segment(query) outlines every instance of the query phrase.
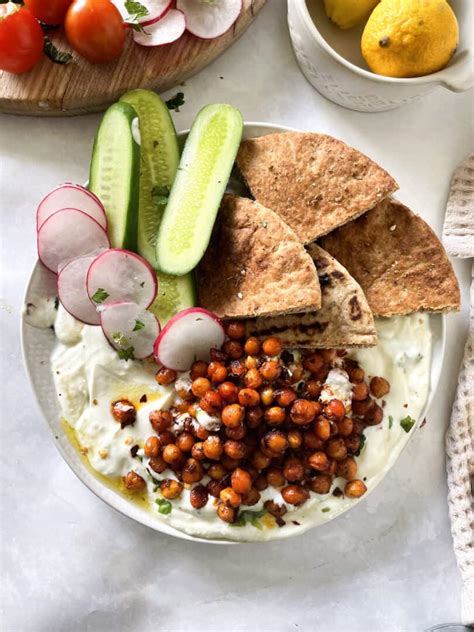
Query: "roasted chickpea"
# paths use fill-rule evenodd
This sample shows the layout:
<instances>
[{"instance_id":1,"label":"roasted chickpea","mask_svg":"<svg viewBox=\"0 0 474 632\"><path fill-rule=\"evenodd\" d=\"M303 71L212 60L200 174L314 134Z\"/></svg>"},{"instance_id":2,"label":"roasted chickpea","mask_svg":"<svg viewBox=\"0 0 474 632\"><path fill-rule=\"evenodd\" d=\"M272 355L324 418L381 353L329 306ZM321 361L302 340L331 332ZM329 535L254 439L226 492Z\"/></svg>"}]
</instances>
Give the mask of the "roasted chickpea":
<instances>
[{"instance_id":1,"label":"roasted chickpea","mask_svg":"<svg viewBox=\"0 0 474 632\"><path fill-rule=\"evenodd\" d=\"M322 355L318 352L317 352L305 357L303 361L303 368L313 374L318 372L324 365L324 361Z\"/></svg>"},{"instance_id":2,"label":"roasted chickpea","mask_svg":"<svg viewBox=\"0 0 474 632\"><path fill-rule=\"evenodd\" d=\"M203 467L200 461L193 458L188 458L185 462L182 469L181 476L184 483L188 483L190 484L198 482L203 478L204 472Z\"/></svg>"},{"instance_id":3,"label":"roasted chickpea","mask_svg":"<svg viewBox=\"0 0 474 632\"><path fill-rule=\"evenodd\" d=\"M217 507L217 514L219 518L225 522L230 523L235 522L236 516L236 508L229 506L222 502L220 502Z\"/></svg>"},{"instance_id":4,"label":"roasted chickpea","mask_svg":"<svg viewBox=\"0 0 474 632\"><path fill-rule=\"evenodd\" d=\"M341 400L335 399L331 399L328 403L324 408L324 414L328 419L336 421L344 419L345 413L345 408L344 404Z\"/></svg>"},{"instance_id":5,"label":"roasted chickpea","mask_svg":"<svg viewBox=\"0 0 474 632\"><path fill-rule=\"evenodd\" d=\"M358 479L347 482L345 486L344 492L347 497L354 498L358 498L362 496L367 490L367 488L364 482Z\"/></svg>"},{"instance_id":6,"label":"roasted chickpea","mask_svg":"<svg viewBox=\"0 0 474 632\"><path fill-rule=\"evenodd\" d=\"M265 381L272 382L277 379L281 372L281 368L278 362L274 360L270 360L263 363L259 370L261 375Z\"/></svg>"},{"instance_id":7,"label":"roasted chickpea","mask_svg":"<svg viewBox=\"0 0 474 632\"><path fill-rule=\"evenodd\" d=\"M201 441L205 441L209 436L210 434L208 430L203 426L201 425L197 425L197 426L192 428L194 436Z\"/></svg>"},{"instance_id":8,"label":"roasted chickpea","mask_svg":"<svg viewBox=\"0 0 474 632\"><path fill-rule=\"evenodd\" d=\"M358 435L362 434L366 427L365 423L362 419L352 418L353 424L353 433L358 434Z\"/></svg>"},{"instance_id":9,"label":"roasted chickpea","mask_svg":"<svg viewBox=\"0 0 474 632\"><path fill-rule=\"evenodd\" d=\"M336 475L341 477L347 480L351 480L355 478L357 474L357 464L354 458L349 456L344 459L338 462L336 466Z\"/></svg>"},{"instance_id":10,"label":"roasted chickpea","mask_svg":"<svg viewBox=\"0 0 474 632\"><path fill-rule=\"evenodd\" d=\"M227 355L222 349L212 348L210 352L211 363L216 362L221 364L225 364L226 363L228 359Z\"/></svg>"},{"instance_id":11,"label":"roasted chickpea","mask_svg":"<svg viewBox=\"0 0 474 632\"><path fill-rule=\"evenodd\" d=\"M156 410L149 413L149 420L153 428L157 432L161 432L166 430L172 425L173 419L172 415L169 411L161 410Z\"/></svg>"},{"instance_id":12,"label":"roasted chickpea","mask_svg":"<svg viewBox=\"0 0 474 632\"><path fill-rule=\"evenodd\" d=\"M177 437L176 443L179 448L182 452L190 452L195 442L192 434L188 432L183 432Z\"/></svg>"},{"instance_id":13,"label":"roasted chickpea","mask_svg":"<svg viewBox=\"0 0 474 632\"><path fill-rule=\"evenodd\" d=\"M360 444L360 435L353 433L352 434L345 438L344 437L344 442L347 450L349 454L353 454L357 452L359 450Z\"/></svg>"},{"instance_id":14,"label":"roasted chickpea","mask_svg":"<svg viewBox=\"0 0 474 632\"><path fill-rule=\"evenodd\" d=\"M138 491L142 490L146 487L146 483L144 479L138 474L134 470L130 470L123 479L124 485L127 490L134 491Z\"/></svg>"},{"instance_id":15,"label":"roasted chickpea","mask_svg":"<svg viewBox=\"0 0 474 632\"><path fill-rule=\"evenodd\" d=\"M208 375L213 383L220 383L226 380L228 372L226 367L222 363L218 362L211 362L208 366Z\"/></svg>"},{"instance_id":16,"label":"roasted chickpea","mask_svg":"<svg viewBox=\"0 0 474 632\"><path fill-rule=\"evenodd\" d=\"M224 454L221 459L221 464L223 465L227 472L231 472L235 469L240 466L241 459L233 458L232 458L226 454Z\"/></svg>"},{"instance_id":17,"label":"roasted chickpea","mask_svg":"<svg viewBox=\"0 0 474 632\"><path fill-rule=\"evenodd\" d=\"M285 505L278 505L275 501L271 500L267 500L264 504L264 508L272 515L277 518L280 518L287 513L287 509Z\"/></svg>"},{"instance_id":18,"label":"roasted chickpea","mask_svg":"<svg viewBox=\"0 0 474 632\"><path fill-rule=\"evenodd\" d=\"M227 440L224 444L224 451L226 455L232 459L238 460L242 459L246 456L247 450L246 446L243 442L231 440Z\"/></svg>"},{"instance_id":19,"label":"roasted chickpea","mask_svg":"<svg viewBox=\"0 0 474 632\"><path fill-rule=\"evenodd\" d=\"M256 357L252 356L247 356L244 361L244 365L246 370L255 369L257 366L257 361Z\"/></svg>"},{"instance_id":20,"label":"roasted chickpea","mask_svg":"<svg viewBox=\"0 0 474 632\"><path fill-rule=\"evenodd\" d=\"M237 507L241 504L242 500L241 494L237 492L231 487L226 487L221 491L219 496L221 501L227 505L233 507Z\"/></svg>"},{"instance_id":21,"label":"roasted chickpea","mask_svg":"<svg viewBox=\"0 0 474 632\"><path fill-rule=\"evenodd\" d=\"M364 416L364 421L369 425L376 425L380 423L383 419L383 409L379 405L375 404L370 408Z\"/></svg>"},{"instance_id":22,"label":"roasted chickpea","mask_svg":"<svg viewBox=\"0 0 474 632\"><path fill-rule=\"evenodd\" d=\"M209 494L216 498L219 498L220 492L225 488L225 484L220 481L215 480L211 480L207 482L206 488Z\"/></svg>"},{"instance_id":23,"label":"roasted chickpea","mask_svg":"<svg viewBox=\"0 0 474 632\"><path fill-rule=\"evenodd\" d=\"M369 389L365 381L360 383L356 383L353 387L352 394L352 399L356 401L363 401L368 397L369 393Z\"/></svg>"},{"instance_id":24,"label":"roasted chickpea","mask_svg":"<svg viewBox=\"0 0 474 632\"><path fill-rule=\"evenodd\" d=\"M212 479L215 480L219 480L226 476L227 472L223 465L220 463L214 463L209 466L209 467L207 471L208 476Z\"/></svg>"},{"instance_id":25,"label":"roasted chickpea","mask_svg":"<svg viewBox=\"0 0 474 632\"><path fill-rule=\"evenodd\" d=\"M322 386L320 382L315 380L309 380L304 386L302 393L302 397L306 399L317 400L321 394Z\"/></svg>"},{"instance_id":26,"label":"roasted chickpea","mask_svg":"<svg viewBox=\"0 0 474 632\"><path fill-rule=\"evenodd\" d=\"M257 407L246 410L246 420L247 426L251 429L257 428L261 424L264 414L262 408Z\"/></svg>"},{"instance_id":27,"label":"roasted chickpea","mask_svg":"<svg viewBox=\"0 0 474 632\"><path fill-rule=\"evenodd\" d=\"M289 368L291 375L289 379L290 384L295 384L299 382L303 377L304 373L304 369L302 365L303 364L291 364Z\"/></svg>"},{"instance_id":28,"label":"roasted chickpea","mask_svg":"<svg viewBox=\"0 0 474 632\"><path fill-rule=\"evenodd\" d=\"M181 461L183 457L183 453L175 443L171 443L166 445L163 449L162 455L165 462L171 465L175 465Z\"/></svg>"},{"instance_id":29,"label":"roasted chickpea","mask_svg":"<svg viewBox=\"0 0 474 632\"><path fill-rule=\"evenodd\" d=\"M206 392L204 396L200 399L199 404L200 408L209 414L213 414L214 415L219 413L222 407L222 400L220 395L218 392L210 390Z\"/></svg>"},{"instance_id":30,"label":"roasted chickpea","mask_svg":"<svg viewBox=\"0 0 474 632\"><path fill-rule=\"evenodd\" d=\"M244 388L239 391L238 396L238 400L240 405L246 407L253 407L257 406L260 402L260 394L256 390L249 388Z\"/></svg>"},{"instance_id":31,"label":"roasted chickpea","mask_svg":"<svg viewBox=\"0 0 474 632\"><path fill-rule=\"evenodd\" d=\"M316 436L316 434L311 430L305 431L303 436L305 448L312 450L323 450L324 442Z\"/></svg>"},{"instance_id":32,"label":"roasted chickpea","mask_svg":"<svg viewBox=\"0 0 474 632\"><path fill-rule=\"evenodd\" d=\"M226 332L227 336L233 340L239 340L245 336L245 321L230 321L226 327Z\"/></svg>"},{"instance_id":33,"label":"roasted chickpea","mask_svg":"<svg viewBox=\"0 0 474 632\"><path fill-rule=\"evenodd\" d=\"M160 489L161 493L166 499L171 500L178 498L182 492L183 488L183 484L173 479L166 479L160 482Z\"/></svg>"},{"instance_id":34,"label":"roasted chickpea","mask_svg":"<svg viewBox=\"0 0 474 632\"><path fill-rule=\"evenodd\" d=\"M269 450L277 454L283 453L288 447L288 443L287 436L282 432L278 430L273 430L267 433L266 433L263 439L264 446Z\"/></svg>"},{"instance_id":35,"label":"roasted chickpea","mask_svg":"<svg viewBox=\"0 0 474 632\"><path fill-rule=\"evenodd\" d=\"M344 437L348 437L352 433L354 424L352 418L348 417L345 417L341 420L336 422L337 427L339 436Z\"/></svg>"},{"instance_id":36,"label":"roasted chickpea","mask_svg":"<svg viewBox=\"0 0 474 632\"><path fill-rule=\"evenodd\" d=\"M315 402L303 399L296 399L293 404L290 413L291 420L298 425L306 425L312 422L317 414L319 413Z\"/></svg>"},{"instance_id":37,"label":"roasted chickpea","mask_svg":"<svg viewBox=\"0 0 474 632\"><path fill-rule=\"evenodd\" d=\"M235 360L240 359L243 355L243 348L240 342L234 340L230 340L225 342L223 348L227 354L229 358Z\"/></svg>"},{"instance_id":38,"label":"roasted chickpea","mask_svg":"<svg viewBox=\"0 0 474 632\"><path fill-rule=\"evenodd\" d=\"M190 416L194 418L198 417L197 416L198 403L196 402L189 404L187 412Z\"/></svg>"},{"instance_id":39,"label":"roasted chickpea","mask_svg":"<svg viewBox=\"0 0 474 632\"><path fill-rule=\"evenodd\" d=\"M253 389L258 389L263 383L263 379L257 368L250 368L245 375L244 380L246 387Z\"/></svg>"},{"instance_id":40,"label":"roasted chickpea","mask_svg":"<svg viewBox=\"0 0 474 632\"><path fill-rule=\"evenodd\" d=\"M255 480L254 483L255 488L259 491L262 491L268 488L268 482L266 477L265 474L259 474Z\"/></svg>"},{"instance_id":41,"label":"roasted chickpea","mask_svg":"<svg viewBox=\"0 0 474 632\"><path fill-rule=\"evenodd\" d=\"M158 439L160 443L161 446L163 447L169 444L173 444L175 441L175 435L171 432L169 430L165 430L163 431L158 433Z\"/></svg>"},{"instance_id":42,"label":"roasted chickpea","mask_svg":"<svg viewBox=\"0 0 474 632\"><path fill-rule=\"evenodd\" d=\"M260 499L261 496L259 492L255 487L251 487L249 491L246 493L242 495L242 504L248 506L252 506L258 503Z\"/></svg>"},{"instance_id":43,"label":"roasted chickpea","mask_svg":"<svg viewBox=\"0 0 474 632\"><path fill-rule=\"evenodd\" d=\"M304 465L301 460L295 457L291 457L285 461L283 473L287 481L292 482L298 482L303 480L305 476L305 470Z\"/></svg>"},{"instance_id":44,"label":"roasted chickpea","mask_svg":"<svg viewBox=\"0 0 474 632\"><path fill-rule=\"evenodd\" d=\"M354 361L346 360L345 363L345 369L348 374L350 380L352 384L363 382L365 378L365 371L360 367Z\"/></svg>"},{"instance_id":45,"label":"roasted chickpea","mask_svg":"<svg viewBox=\"0 0 474 632\"><path fill-rule=\"evenodd\" d=\"M307 483L311 491L318 494L325 494L329 493L332 483L333 478L331 474L323 473L321 474L317 474L308 478Z\"/></svg>"},{"instance_id":46,"label":"roasted chickpea","mask_svg":"<svg viewBox=\"0 0 474 632\"><path fill-rule=\"evenodd\" d=\"M241 405L237 404L229 404L223 408L221 415L222 422L225 426L230 427L236 427L241 425L245 417L245 409Z\"/></svg>"},{"instance_id":47,"label":"roasted chickpea","mask_svg":"<svg viewBox=\"0 0 474 632\"><path fill-rule=\"evenodd\" d=\"M253 455L251 462L253 466L258 470L262 470L269 466L271 458L259 450L256 450Z\"/></svg>"},{"instance_id":48,"label":"roasted chickpea","mask_svg":"<svg viewBox=\"0 0 474 632\"><path fill-rule=\"evenodd\" d=\"M112 409L112 414L115 420L120 423L121 428L125 428L126 426L134 424L136 417L136 410L134 405L128 400L122 399L112 403L111 411Z\"/></svg>"},{"instance_id":49,"label":"roasted chickpea","mask_svg":"<svg viewBox=\"0 0 474 632\"><path fill-rule=\"evenodd\" d=\"M208 378L204 377L199 377L192 381L192 392L194 396L200 398L204 396L206 392L208 392L211 388L211 384Z\"/></svg>"},{"instance_id":50,"label":"roasted chickpea","mask_svg":"<svg viewBox=\"0 0 474 632\"><path fill-rule=\"evenodd\" d=\"M262 389L260 393L261 400L263 405L269 407L273 403L274 395L274 390L271 386L267 386L263 388Z\"/></svg>"},{"instance_id":51,"label":"roasted chickpea","mask_svg":"<svg viewBox=\"0 0 474 632\"><path fill-rule=\"evenodd\" d=\"M200 509L206 505L208 501L208 492L205 486L200 484L196 486L191 490L190 495L190 503L194 509Z\"/></svg>"},{"instance_id":52,"label":"roasted chickpea","mask_svg":"<svg viewBox=\"0 0 474 632\"><path fill-rule=\"evenodd\" d=\"M337 350L335 349L322 349L321 352L324 362L329 364L333 364L337 357Z\"/></svg>"},{"instance_id":53,"label":"roasted chickpea","mask_svg":"<svg viewBox=\"0 0 474 632\"><path fill-rule=\"evenodd\" d=\"M155 376L156 381L161 385L169 385L177 380L177 375L176 371L163 367L158 370Z\"/></svg>"},{"instance_id":54,"label":"roasted chickpea","mask_svg":"<svg viewBox=\"0 0 474 632\"><path fill-rule=\"evenodd\" d=\"M168 464L164 461L162 456L159 453L157 456L151 457L149 461L149 465L152 470L157 473L161 473L168 468Z\"/></svg>"},{"instance_id":55,"label":"roasted chickpea","mask_svg":"<svg viewBox=\"0 0 474 632\"><path fill-rule=\"evenodd\" d=\"M373 377L370 382L370 391L373 397L379 399L388 394L390 390L390 386L389 382L385 379L381 377Z\"/></svg>"},{"instance_id":56,"label":"roasted chickpea","mask_svg":"<svg viewBox=\"0 0 474 632\"><path fill-rule=\"evenodd\" d=\"M203 447L204 455L209 459L214 460L218 460L221 456L223 451L223 447L221 439L216 435L210 435L204 442Z\"/></svg>"},{"instance_id":57,"label":"roasted chickpea","mask_svg":"<svg viewBox=\"0 0 474 632\"><path fill-rule=\"evenodd\" d=\"M320 415L314 422L314 431L317 437L323 441L327 441L331 434L331 426L329 421L325 416Z\"/></svg>"},{"instance_id":58,"label":"roasted chickpea","mask_svg":"<svg viewBox=\"0 0 474 632\"><path fill-rule=\"evenodd\" d=\"M150 436L146 441L144 445L144 452L145 456L149 458L158 456L160 451L160 442L156 436Z\"/></svg>"},{"instance_id":59,"label":"roasted chickpea","mask_svg":"<svg viewBox=\"0 0 474 632\"><path fill-rule=\"evenodd\" d=\"M195 459L200 461L205 460L204 447L204 442L196 442L192 447L191 452L191 456Z\"/></svg>"},{"instance_id":60,"label":"roasted chickpea","mask_svg":"<svg viewBox=\"0 0 474 632\"><path fill-rule=\"evenodd\" d=\"M263 351L266 355L271 357L278 356L282 351L282 344L280 340L276 337L271 336L264 340L262 345Z\"/></svg>"},{"instance_id":61,"label":"roasted chickpea","mask_svg":"<svg viewBox=\"0 0 474 632\"><path fill-rule=\"evenodd\" d=\"M251 356L255 356L259 354L261 349L261 344L257 337L251 337L247 339L245 343L244 348L245 353Z\"/></svg>"},{"instance_id":62,"label":"roasted chickpea","mask_svg":"<svg viewBox=\"0 0 474 632\"><path fill-rule=\"evenodd\" d=\"M229 403L236 403L238 400L238 395L239 389L233 382L227 381L220 384L217 389L219 394L224 402Z\"/></svg>"},{"instance_id":63,"label":"roasted chickpea","mask_svg":"<svg viewBox=\"0 0 474 632\"><path fill-rule=\"evenodd\" d=\"M297 396L296 392L290 388L283 388L275 391L274 396L275 403L279 406L284 408L289 406L296 400Z\"/></svg>"},{"instance_id":64,"label":"roasted chickpea","mask_svg":"<svg viewBox=\"0 0 474 632\"><path fill-rule=\"evenodd\" d=\"M310 467L319 471L324 471L328 469L329 465L329 460L326 454L321 451L317 451L308 457L308 464Z\"/></svg>"},{"instance_id":65,"label":"roasted chickpea","mask_svg":"<svg viewBox=\"0 0 474 632\"><path fill-rule=\"evenodd\" d=\"M354 416L360 417L364 417L367 412L376 404L370 397L362 401L353 400L352 405L352 412Z\"/></svg>"},{"instance_id":66,"label":"roasted chickpea","mask_svg":"<svg viewBox=\"0 0 474 632\"><path fill-rule=\"evenodd\" d=\"M239 494L248 494L252 487L252 479L250 474L245 470L241 468L236 468L231 476L231 485L233 490Z\"/></svg>"},{"instance_id":67,"label":"roasted chickpea","mask_svg":"<svg viewBox=\"0 0 474 632\"><path fill-rule=\"evenodd\" d=\"M286 414L285 409L277 406L273 406L267 409L266 409L264 414L264 418L267 424L273 426L278 426L284 423L286 418Z\"/></svg>"},{"instance_id":68,"label":"roasted chickpea","mask_svg":"<svg viewBox=\"0 0 474 632\"><path fill-rule=\"evenodd\" d=\"M296 430L290 430L287 435L288 444L291 449L297 449L301 447L303 442L303 436L301 432L301 431L294 429Z\"/></svg>"},{"instance_id":69,"label":"roasted chickpea","mask_svg":"<svg viewBox=\"0 0 474 632\"><path fill-rule=\"evenodd\" d=\"M225 432L226 436L230 439L239 441L246 436L247 430L244 424L234 427L226 427Z\"/></svg>"},{"instance_id":70,"label":"roasted chickpea","mask_svg":"<svg viewBox=\"0 0 474 632\"><path fill-rule=\"evenodd\" d=\"M347 455L347 449L343 438L333 438L328 441L326 452L329 457L337 461L343 460Z\"/></svg>"},{"instance_id":71,"label":"roasted chickpea","mask_svg":"<svg viewBox=\"0 0 474 632\"><path fill-rule=\"evenodd\" d=\"M207 376L207 372L208 366L206 362L202 361L195 361L191 366L190 376L193 381L198 378Z\"/></svg>"},{"instance_id":72,"label":"roasted chickpea","mask_svg":"<svg viewBox=\"0 0 474 632\"><path fill-rule=\"evenodd\" d=\"M307 489L299 485L288 485L281 490L281 494L286 503L299 506L305 503L309 498L309 493Z\"/></svg>"},{"instance_id":73,"label":"roasted chickpea","mask_svg":"<svg viewBox=\"0 0 474 632\"><path fill-rule=\"evenodd\" d=\"M245 374L247 370L245 364L242 360L232 360L229 366L228 373L230 378L238 379L242 378Z\"/></svg>"},{"instance_id":74,"label":"roasted chickpea","mask_svg":"<svg viewBox=\"0 0 474 632\"><path fill-rule=\"evenodd\" d=\"M285 477L283 471L283 469L275 467L269 467L266 472L266 477L269 485L276 487L282 487L285 483Z\"/></svg>"}]
</instances>

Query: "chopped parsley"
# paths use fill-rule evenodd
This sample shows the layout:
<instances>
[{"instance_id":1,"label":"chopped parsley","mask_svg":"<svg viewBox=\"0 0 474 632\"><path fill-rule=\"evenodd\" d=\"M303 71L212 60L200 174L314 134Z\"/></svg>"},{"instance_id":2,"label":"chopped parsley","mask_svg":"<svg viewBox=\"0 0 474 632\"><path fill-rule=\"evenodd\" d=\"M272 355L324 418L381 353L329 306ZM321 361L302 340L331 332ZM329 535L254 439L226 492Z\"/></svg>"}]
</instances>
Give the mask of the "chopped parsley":
<instances>
[{"instance_id":1,"label":"chopped parsley","mask_svg":"<svg viewBox=\"0 0 474 632\"><path fill-rule=\"evenodd\" d=\"M134 359L134 346L118 350L117 352L120 359L127 361L131 359Z\"/></svg>"},{"instance_id":2,"label":"chopped parsley","mask_svg":"<svg viewBox=\"0 0 474 632\"><path fill-rule=\"evenodd\" d=\"M66 52L62 52L58 50L58 49L48 37L44 35L44 41L43 50L45 55L53 62L59 64L67 64L71 61L73 57L70 53Z\"/></svg>"},{"instance_id":3,"label":"chopped parsley","mask_svg":"<svg viewBox=\"0 0 474 632\"><path fill-rule=\"evenodd\" d=\"M172 505L170 501L163 499L156 499L155 502L158 506L158 509L159 513L166 515L170 514L172 510Z\"/></svg>"},{"instance_id":4,"label":"chopped parsley","mask_svg":"<svg viewBox=\"0 0 474 632\"><path fill-rule=\"evenodd\" d=\"M109 296L108 292L107 292L102 288L98 288L91 298L92 298L92 301L98 304L100 304L104 302Z\"/></svg>"},{"instance_id":5,"label":"chopped parsley","mask_svg":"<svg viewBox=\"0 0 474 632\"><path fill-rule=\"evenodd\" d=\"M359 456L361 453L364 447L366 440L366 438L364 434L361 434L360 437L360 442L358 450L354 453L354 456Z\"/></svg>"},{"instance_id":6,"label":"chopped parsley","mask_svg":"<svg viewBox=\"0 0 474 632\"><path fill-rule=\"evenodd\" d=\"M410 432L410 431L414 425L415 425L416 421L408 415L404 418L400 420L400 425L406 433Z\"/></svg>"},{"instance_id":7,"label":"chopped parsley","mask_svg":"<svg viewBox=\"0 0 474 632\"><path fill-rule=\"evenodd\" d=\"M169 109L178 112L180 107L185 104L184 96L184 92L178 92L175 96L167 100L165 103L168 108Z\"/></svg>"},{"instance_id":8,"label":"chopped parsley","mask_svg":"<svg viewBox=\"0 0 474 632\"><path fill-rule=\"evenodd\" d=\"M389 419L389 429L391 429L393 425L393 417L390 415L388 419Z\"/></svg>"},{"instance_id":9,"label":"chopped parsley","mask_svg":"<svg viewBox=\"0 0 474 632\"><path fill-rule=\"evenodd\" d=\"M132 331L138 331L144 328L145 327L144 323L138 320L136 320L135 323L135 325Z\"/></svg>"},{"instance_id":10,"label":"chopped parsley","mask_svg":"<svg viewBox=\"0 0 474 632\"><path fill-rule=\"evenodd\" d=\"M325 507L320 510L324 513L325 513L330 511L331 509L329 507Z\"/></svg>"},{"instance_id":11,"label":"chopped parsley","mask_svg":"<svg viewBox=\"0 0 474 632\"><path fill-rule=\"evenodd\" d=\"M256 511L245 510L239 513L237 520L229 526L238 527L242 527L249 523L256 528L260 530L263 528L260 522L260 518L264 516L267 512L266 510Z\"/></svg>"}]
</instances>

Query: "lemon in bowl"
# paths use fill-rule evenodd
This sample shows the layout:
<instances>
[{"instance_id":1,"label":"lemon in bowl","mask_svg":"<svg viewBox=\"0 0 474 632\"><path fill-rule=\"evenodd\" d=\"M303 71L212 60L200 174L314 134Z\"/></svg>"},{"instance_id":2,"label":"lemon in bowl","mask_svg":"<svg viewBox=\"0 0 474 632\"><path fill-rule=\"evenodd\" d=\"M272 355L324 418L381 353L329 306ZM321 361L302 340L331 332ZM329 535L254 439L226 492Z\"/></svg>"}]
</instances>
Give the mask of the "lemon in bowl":
<instances>
[{"instance_id":1,"label":"lemon in bowl","mask_svg":"<svg viewBox=\"0 0 474 632\"><path fill-rule=\"evenodd\" d=\"M375 8L369 18L363 32L361 43L362 54L368 66L373 72L387 77L404 78L424 76L439 71L447 65L457 49L459 41L459 28L456 16L446 0L382 0Z\"/></svg>"},{"instance_id":2,"label":"lemon in bowl","mask_svg":"<svg viewBox=\"0 0 474 632\"><path fill-rule=\"evenodd\" d=\"M329 19L342 29L350 29L366 20L376 5L378 4L379 0L324 0L324 5L326 13Z\"/></svg>"}]
</instances>

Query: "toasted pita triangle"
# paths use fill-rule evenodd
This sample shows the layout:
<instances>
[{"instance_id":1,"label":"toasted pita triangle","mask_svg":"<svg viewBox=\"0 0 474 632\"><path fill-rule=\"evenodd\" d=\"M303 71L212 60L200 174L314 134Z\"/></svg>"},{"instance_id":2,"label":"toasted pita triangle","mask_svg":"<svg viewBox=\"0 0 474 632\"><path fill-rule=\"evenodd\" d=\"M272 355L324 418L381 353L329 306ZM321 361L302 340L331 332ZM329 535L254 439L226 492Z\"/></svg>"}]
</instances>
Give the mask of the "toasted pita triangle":
<instances>
[{"instance_id":1,"label":"toasted pita triangle","mask_svg":"<svg viewBox=\"0 0 474 632\"><path fill-rule=\"evenodd\" d=\"M242 142L237 158L238 166L255 199L262 204L278 213L295 232L303 243L309 243L364 213L397 189L398 185L389 174L366 156L337 139L326 135L311 133L288 132L264 136Z\"/></svg>"},{"instance_id":2,"label":"toasted pita triangle","mask_svg":"<svg viewBox=\"0 0 474 632\"><path fill-rule=\"evenodd\" d=\"M377 344L377 335L372 314L361 288L342 265L316 244L311 244L308 248L317 268L322 294L322 307L317 312L246 320L246 335L268 336L277 335L286 347L313 348L330 348L369 347Z\"/></svg>"},{"instance_id":3,"label":"toasted pita triangle","mask_svg":"<svg viewBox=\"0 0 474 632\"><path fill-rule=\"evenodd\" d=\"M312 260L292 230L272 211L249 199L226 195L223 200L209 246L199 266L199 304L223 318L241 318L297 312L319 309L321 302L321 294L317 274Z\"/></svg>"},{"instance_id":4,"label":"toasted pita triangle","mask_svg":"<svg viewBox=\"0 0 474 632\"><path fill-rule=\"evenodd\" d=\"M363 216L338 229L321 240L321 245L344 265L362 287L374 315L386 317L407 314L417 311L451 311L460 309L460 295L458 283L450 262L442 245L428 224L405 206L395 200L386 200Z\"/></svg>"}]
</instances>

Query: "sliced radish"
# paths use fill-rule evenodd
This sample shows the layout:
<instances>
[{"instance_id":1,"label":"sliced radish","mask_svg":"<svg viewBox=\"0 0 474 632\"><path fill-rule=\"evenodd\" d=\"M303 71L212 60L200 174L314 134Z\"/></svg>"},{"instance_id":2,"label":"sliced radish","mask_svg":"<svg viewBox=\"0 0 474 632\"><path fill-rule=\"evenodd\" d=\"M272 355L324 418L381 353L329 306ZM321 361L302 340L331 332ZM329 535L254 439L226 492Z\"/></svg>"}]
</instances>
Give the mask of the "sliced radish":
<instances>
[{"instance_id":1,"label":"sliced radish","mask_svg":"<svg viewBox=\"0 0 474 632\"><path fill-rule=\"evenodd\" d=\"M213 313L201 308L190 308L180 312L170 320L161 332L155 343L154 354L156 361L168 368L178 371L187 371L195 360L208 360L211 348L220 348L225 340L225 334L224 329L218 317Z\"/></svg>"},{"instance_id":2,"label":"sliced radish","mask_svg":"<svg viewBox=\"0 0 474 632\"><path fill-rule=\"evenodd\" d=\"M157 291L157 280L155 272L147 261L135 253L121 249L109 249L98 256L90 265L86 281L88 295L96 305L106 305L118 301L126 301L135 303L142 308L148 308L154 301Z\"/></svg>"},{"instance_id":3,"label":"sliced radish","mask_svg":"<svg viewBox=\"0 0 474 632\"><path fill-rule=\"evenodd\" d=\"M152 24L162 19L171 8L174 0L140 0L140 4L147 9L148 14L142 17L138 17L136 21L143 26ZM125 21L132 16L125 6L125 0L112 0L112 2L116 7Z\"/></svg>"},{"instance_id":4,"label":"sliced radish","mask_svg":"<svg viewBox=\"0 0 474 632\"><path fill-rule=\"evenodd\" d=\"M171 43L179 39L186 29L186 23L184 14L180 11L171 8L162 19L147 26L143 32L137 31L133 31L133 38L136 43L143 46L159 46Z\"/></svg>"},{"instance_id":5,"label":"sliced radish","mask_svg":"<svg viewBox=\"0 0 474 632\"><path fill-rule=\"evenodd\" d=\"M153 314L132 302L119 301L107 305L100 313L100 323L105 335L113 347L122 352L125 358L143 359L153 354L154 344L160 332L160 324Z\"/></svg>"},{"instance_id":6,"label":"sliced radish","mask_svg":"<svg viewBox=\"0 0 474 632\"><path fill-rule=\"evenodd\" d=\"M51 215L60 210L70 208L77 209L82 211L97 221L104 230L107 230L107 220L105 210L97 196L80 185L66 183L54 189L43 198L38 207L36 218L38 231L42 225Z\"/></svg>"},{"instance_id":7,"label":"sliced radish","mask_svg":"<svg viewBox=\"0 0 474 632\"><path fill-rule=\"evenodd\" d=\"M218 37L226 32L238 18L241 12L242 6L242 0L177 0L177 9L181 10L185 16L187 30L196 36L203 39L210 39Z\"/></svg>"},{"instance_id":8,"label":"sliced radish","mask_svg":"<svg viewBox=\"0 0 474 632\"><path fill-rule=\"evenodd\" d=\"M89 298L86 287L86 279L89 266L97 255L75 258L67 263L61 270L58 276L58 296L60 301L63 306L71 315L85 324L94 325L100 325L100 316L95 306Z\"/></svg>"},{"instance_id":9,"label":"sliced radish","mask_svg":"<svg viewBox=\"0 0 474 632\"><path fill-rule=\"evenodd\" d=\"M42 224L37 236L38 255L42 263L52 272L57 273L65 263L72 259L90 254L96 251L109 248L110 244L106 231L101 227L97 221L82 211L75 209L62 209L53 214Z\"/></svg>"}]
</instances>

